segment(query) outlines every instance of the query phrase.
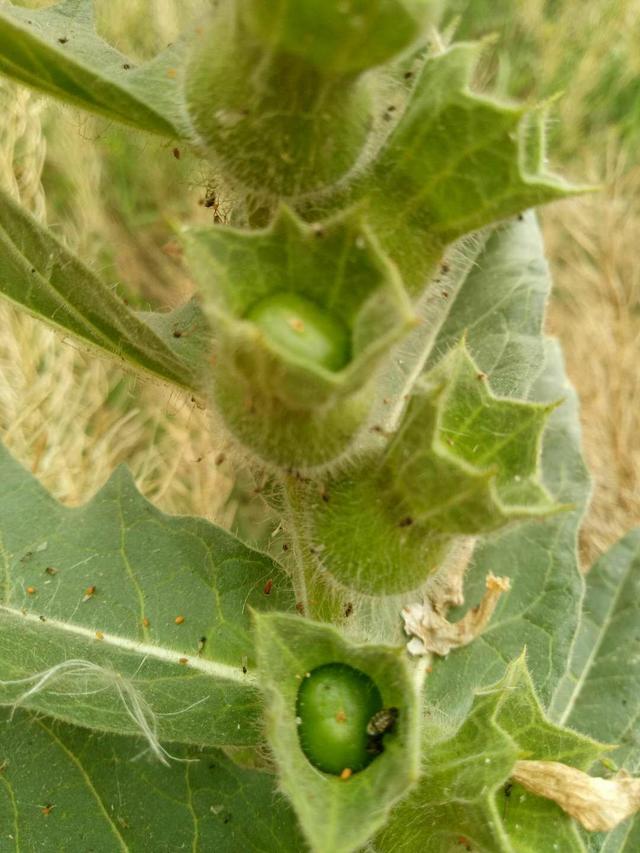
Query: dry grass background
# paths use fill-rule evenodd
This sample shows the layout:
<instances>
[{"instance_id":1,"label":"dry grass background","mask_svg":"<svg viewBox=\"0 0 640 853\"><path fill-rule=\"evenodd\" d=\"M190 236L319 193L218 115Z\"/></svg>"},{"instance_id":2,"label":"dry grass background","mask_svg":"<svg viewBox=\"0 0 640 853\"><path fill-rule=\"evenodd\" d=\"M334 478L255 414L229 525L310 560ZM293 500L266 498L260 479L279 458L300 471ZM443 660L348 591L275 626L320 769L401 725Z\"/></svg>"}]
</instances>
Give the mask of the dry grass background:
<instances>
[{"instance_id":1,"label":"dry grass background","mask_svg":"<svg viewBox=\"0 0 640 853\"><path fill-rule=\"evenodd\" d=\"M530 0L510 16L506 34L527 47L519 53L535 65L532 76L539 85L528 85L525 73L502 54L499 73L521 74L524 92L548 95L567 75L569 92L556 108L553 129L561 162L573 176L604 183L602 193L545 209L542 219L556 285L548 326L563 341L569 373L581 396L585 454L595 480L594 497L582 536L586 564L632 526L640 523L640 264L640 165L634 155L633 124L628 121L635 78L639 78L640 0L562 0L550 19L546 0ZM82 502L104 482L115 465L126 460L143 492L166 511L202 515L228 525L234 513L232 472L214 464L222 446L210 433L206 414L163 387L140 383L112 364L87 355L38 322L0 304L0 433L11 449L59 499L72 504ZM196 201L209 177L186 164L177 181L166 145L124 134L43 102L4 82L0 87L0 108L5 119L0 130L0 182L16 194L110 280L125 280L143 300L162 294L173 305L190 287L174 260L162 249L170 233L157 210L185 219L203 215ZM120 47L143 57L174 37L184 16L207 0L99 0L97 6L103 31ZM480 15L484 0L470 0L471 9ZM640 103L635 138L640 140Z\"/></svg>"}]
</instances>

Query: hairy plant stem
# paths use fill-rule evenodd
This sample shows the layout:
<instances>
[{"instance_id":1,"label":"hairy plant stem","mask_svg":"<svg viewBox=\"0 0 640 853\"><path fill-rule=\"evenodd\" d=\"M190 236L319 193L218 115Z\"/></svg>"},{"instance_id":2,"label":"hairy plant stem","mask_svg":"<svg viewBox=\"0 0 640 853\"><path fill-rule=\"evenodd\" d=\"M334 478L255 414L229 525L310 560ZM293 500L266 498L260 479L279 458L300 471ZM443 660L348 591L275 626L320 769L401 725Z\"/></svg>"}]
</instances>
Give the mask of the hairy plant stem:
<instances>
[{"instance_id":1,"label":"hairy plant stem","mask_svg":"<svg viewBox=\"0 0 640 853\"><path fill-rule=\"evenodd\" d=\"M291 539L292 556L289 567L295 594L297 606L303 615L318 621L334 622L339 620L342 606L330 589L315 563L306 534L306 513L310 498L310 485L293 475L284 475L281 480L285 505L284 518L284 525Z\"/></svg>"}]
</instances>

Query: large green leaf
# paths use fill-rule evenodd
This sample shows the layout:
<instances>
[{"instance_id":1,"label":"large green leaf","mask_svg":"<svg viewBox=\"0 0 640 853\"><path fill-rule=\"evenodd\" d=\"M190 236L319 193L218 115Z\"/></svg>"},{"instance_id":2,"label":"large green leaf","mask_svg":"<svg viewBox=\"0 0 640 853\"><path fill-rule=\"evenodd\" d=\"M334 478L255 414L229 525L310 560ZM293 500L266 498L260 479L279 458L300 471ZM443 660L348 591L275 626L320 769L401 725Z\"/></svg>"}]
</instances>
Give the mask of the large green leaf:
<instances>
[{"instance_id":1,"label":"large green leaf","mask_svg":"<svg viewBox=\"0 0 640 853\"><path fill-rule=\"evenodd\" d=\"M0 597L0 705L18 704L88 727L121 733L145 733L158 750L158 739L200 744L255 744L261 740L259 721L261 706L256 684L253 646L249 631L249 609L293 609L293 602L288 577L267 557L244 546L231 535L201 519L165 517L139 495L126 470L121 468L86 506L72 509L59 505L0 446L0 575L3 579Z\"/></svg>"},{"instance_id":2,"label":"large green leaf","mask_svg":"<svg viewBox=\"0 0 640 853\"><path fill-rule=\"evenodd\" d=\"M168 314L134 313L80 260L8 195L0 192L0 294L44 321L134 368L191 391L200 391L206 374L211 346L211 332L208 324L194 301Z\"/></svg>"},{"instance_id":3,"label":"large green leaf","mask_svg":"<svg viewBox=\"0 0 640 853\"><path fill-rule=\"evenodd\" d=\"M142 753L145 745L132 738L100 735L20 711L11 719L6 711L0 714L0 849L5 853L32 851L98 851L102 853L142 852L167 853L188 849L198 853L222 850L226 853L272 853L276 851L303 851L304 844L286 800L277 794L271 774L235 766L220 751L178 747L173 750L179 760L166 767Z\"/></svg>"},{"instance_id":4,"label":"large green leaf","mask_svg":"<svg viewBox=\"0 0 640 853\"><path fill-rule=\"evenodd\" d=\"M260 614L256 620L256 636L260 681L265 694L267 736L278 765L281 788L289 798L312 848L319 853L346 853L360 848L374 832L383 825L391 807L417 779L419 756L419 703L411 673L402 650L380 646L354 645L345 641L333 627L286 615ZM346 779L321 772L312 765L303 752L298 735L297 698L301 684L307 673L329 663L345 664L367 674L379 688L384 707L396 707L399 713L395 731L385 739L384 750L366 768Z\"/></svg>"},{"instance_id":5,"label":"large green leaf","mask_svg":"<svg viewBox=\"0 0 640 853\"><path fill-rule=\"evenodd\" d=\"M4 3L0 8L0 72L22 83L80 107L138 128L171 137L189 135L189 126L180 95L180 69L183 62L184 45L180 42L149 62L137 67L133 61L110 46L96 34L93 17L93 0L64 0L54 6L41 10L26 9Z\"/></svg>"},{"instance_id":6,"label":"large green leaf","mask_svg":"<svg viewBox=\"0 0 640 853\"><path fill-rule=\"evenodd\" d=\"M448 853L453 850L472 850L476 853L577 853L585 849L573 821L552 801L533 796L509 780L515 761L521 758L558 761L585 771L602 754L603 746L587 737L548 722L537 699L523 658L512 664L500 684L476 696L470 713L454 734L434 742L438 735L438 725L428 725L424 742L423 776L419 784L397 808L376 843L376 850L428 851L432 853Z\"/></svg>"},{"instance_id":7,"label":"large green leaf","mask_svg":"<svg viewBox=\"0 0 640 853\"><path fill-rule=\"evenodd\" d=\"M542 466L544 484L557 501L575 505L576 510L542 521L529 522L478 545L466 584L466 605L473 605L481 598L489 572L511 578L511 591L501 601L488 629L471 645L435 662L433 674L426 680L429 701L454 717L468 708L474 688L493 683L502 676L507 662L527 647L529 667L542 702L548 704L558 682L562 677L577 624L583 584L577 561L577 532L589 491L589 480L581 457L577 399L566 377L558 345L541 337L544 305L550 284L539 235L527 222L516 222L496 233L464 286L435 350L442 353L466 327L469 348L496 391L537 400L565 400L552 414L543 441Z\"/></svg>"},{"instance_id":8,"label":"large green leaf","mask_svg":"<svg viewBox=\"0 0 640 853\"><path fill-rule=\"evenodd\" d=\"M589 572L581 619L566 677L557 688L551 712L558 721L619 746L611 756L618 765L636 774L640 769L640 529L629 534L600 559ZM640 819L634 817L605 836L600 835L591 839L592 849L608 853L631 853L640 847Z\"/></svg>"}]
</instances>

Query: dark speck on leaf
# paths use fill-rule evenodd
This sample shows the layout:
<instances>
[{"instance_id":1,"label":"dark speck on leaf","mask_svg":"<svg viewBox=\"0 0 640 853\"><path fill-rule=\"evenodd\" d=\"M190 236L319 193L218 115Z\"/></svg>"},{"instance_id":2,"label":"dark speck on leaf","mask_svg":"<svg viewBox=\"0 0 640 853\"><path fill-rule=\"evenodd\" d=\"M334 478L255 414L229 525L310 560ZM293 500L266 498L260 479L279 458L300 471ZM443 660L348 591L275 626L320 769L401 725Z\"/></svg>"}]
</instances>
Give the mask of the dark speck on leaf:
<instances>
[{"instance_id":1,"label":"dark speck on leaf","mask_svg":"<svg viewBox=\"0 0 640 853\"><path fill-rule=\"evenodd\" d=\"M60 37L62 38L58 38L58 42L63 45L67 43L68 42L68 38L66 37Z\"/></svg>"}]
</instances>

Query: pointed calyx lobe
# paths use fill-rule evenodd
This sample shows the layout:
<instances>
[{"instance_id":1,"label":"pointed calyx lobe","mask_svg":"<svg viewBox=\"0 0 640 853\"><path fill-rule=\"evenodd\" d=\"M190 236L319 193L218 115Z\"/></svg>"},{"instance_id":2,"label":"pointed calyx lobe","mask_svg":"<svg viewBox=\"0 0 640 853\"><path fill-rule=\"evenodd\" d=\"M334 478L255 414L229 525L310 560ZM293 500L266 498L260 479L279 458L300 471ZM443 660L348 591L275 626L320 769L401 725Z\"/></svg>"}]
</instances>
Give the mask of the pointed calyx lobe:
<instances>
[{"instance_id":1,"label":"pointed calyx lobe","mask_svg":"<svg viewBox=\"0 0 640 853\"><path fill-rule=\"evenodd\" d=\"M356 216L344 215L318 226L306 224L284 207L266 230L250 232L227 228L191 229L184 234L188 260L200 286L205 308L215 330L218 349L213 374L213 396L230 431L263 460L276 465L313 466L332 459L345 448L368 411L376 369L393 344L412 327L412 309L394 267L383 256Z\"/></svg>"},{"instance_id":2,"label":"pointed calyx lobe","mask_svg":"<svg viewBox=\"0 0 640 853\"><path fill-rule=\"evenodd\" d=\"M376 849L383 853L400 848L411 853L425 850L442 852L460 848L491 853L547 850L549 837L562 853L583 853L584 847L574 822L549 800L526 793L513 779L514 768L524 756L544 761L557 761L586 772L605 752L606 747L590 738L554 725L547 720L535 693L524 659L520 658L510 666L504 679L492 688L477 694L469 715L453 732L444 732L433 727L425 731L422 776L420 783L397 808L376 842Z\"/></svg>"},{"instance_id":3,"label":"pointed calyx lobe","mask_svg":"<svg viewBox=\"0 0 640 853\"><path fill-rule=\"evenodd\" d=\"M446 246L465 234L539 204L564 197L572 191L568 184L545 171L543 113L538 110L530 111L473 93L469 86L482 45L460 43L439 54L428 55L410 74L417 78L407 106L370 169L347 193L351 201L358 200L366 211L367 220L379 237L384 248L398 265L408 288L414 292L423 287Z\"/></svg>"},{"instance_id":4,"label":"pointed calyx lobe","mask_svg":"<svg viewBox=\"0 0 640 853\"><path fill-rule=\"evenodd\" d=\"M286 0L273 4L254 1L219 4L208 26L203 27L193 50L187 72L187 96L189 112L198 134L214 159L220 163L226 176L244 189L261 196L291 198L330 187L365 160L376 125L377 92L382 78L361 73L390 59L419 38L432 3L415 0L320 0L302 3Z\"/></svg>"},{"instance_id":5,"label":"pointed calyx lobe","mask_svg":"<svg viewBox=\"0 0 640 853\"><path fill-rule=\"evenodd\" d=\"M310 512L311 551L339 585L369 593L386 594L415 589L445 556L455 537L481 534L496 530L516 520L545 515L560 510L539 480L540 446L545 423L555 405L496 398L462 342L417 386L399 427L379 458L365 458L345 476L327 484L328 500L316 502Z\"/></svg>"}]
</instances>

